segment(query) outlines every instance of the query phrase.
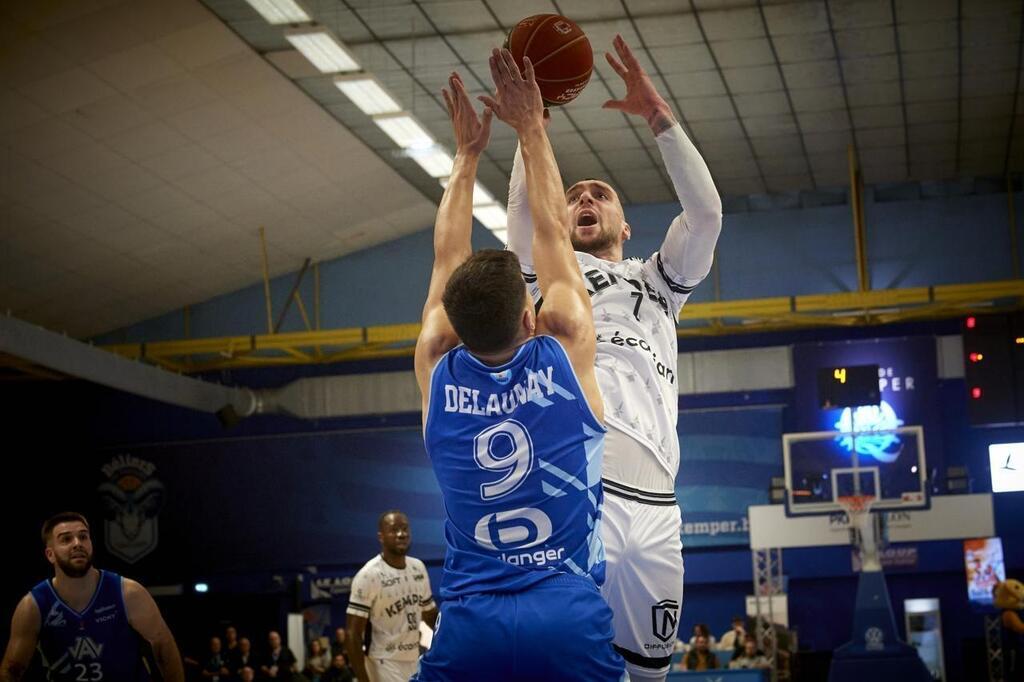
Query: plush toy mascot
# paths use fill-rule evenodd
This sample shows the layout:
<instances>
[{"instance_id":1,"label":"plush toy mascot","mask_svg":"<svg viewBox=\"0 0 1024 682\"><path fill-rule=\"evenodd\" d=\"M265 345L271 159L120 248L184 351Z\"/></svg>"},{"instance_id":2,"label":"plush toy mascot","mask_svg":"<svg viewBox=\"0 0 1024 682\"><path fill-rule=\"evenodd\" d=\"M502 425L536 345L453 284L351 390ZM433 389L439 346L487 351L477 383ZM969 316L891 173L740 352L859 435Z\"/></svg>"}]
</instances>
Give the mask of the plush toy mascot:
<instances>
[{"instance_id":1,"label":"plush toy mascot","mask_svg":"<svg viewBox=\"0 0 1024 682\"><path fill-rule=\"evenodd\" d=\"M1024 623L1017 611L1024 610L1024 583L1011 579L997 583L993 589L994 603L997 608L1002 609L1002 614L1001 618L1004 632L1004 650L1005 679L1009 682L1021 682L1024 678L1024 655L1021 651L1021 644L1024 639Z\"/></svg>"}]
</instances>

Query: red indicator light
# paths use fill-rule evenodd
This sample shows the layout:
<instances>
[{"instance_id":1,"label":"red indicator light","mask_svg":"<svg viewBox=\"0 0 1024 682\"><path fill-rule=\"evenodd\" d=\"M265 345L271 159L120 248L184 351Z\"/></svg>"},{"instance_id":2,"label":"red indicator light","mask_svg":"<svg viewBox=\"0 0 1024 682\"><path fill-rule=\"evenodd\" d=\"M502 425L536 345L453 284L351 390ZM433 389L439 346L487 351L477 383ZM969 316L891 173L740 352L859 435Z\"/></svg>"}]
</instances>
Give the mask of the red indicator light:
<instances>
[{"instance_id":1,"label":"red indicator light","mask_svg":"<svg viewBox=\"0 0 1024 682\"><path fill-rule=\"evenodd\" d=\"M973 352L968 355L970 362L975 363L982 361L984 357L982 353Z\"/></svg>"},{"instance_id":2,"label":"red indicator light","mask_svg":"<svg viewBox=\"0 0 1024 682\"><path fill-rule=\"evenodd\" d=\"M966 323L965 323L967 328L972 329L976 327L976 319L974 316L966 317Z\"/></svg>"},{"instance_id":3,"label":"red indicator light","mask_svg":"<svg viewBox=\"0 0 1024 682\"><path fill-rule=\"evenodd\" d=\"M980 399L982 396L982 389L979 387L973 387L971 390L971 397L974 399Z\"/></svg>"}]
</instances>

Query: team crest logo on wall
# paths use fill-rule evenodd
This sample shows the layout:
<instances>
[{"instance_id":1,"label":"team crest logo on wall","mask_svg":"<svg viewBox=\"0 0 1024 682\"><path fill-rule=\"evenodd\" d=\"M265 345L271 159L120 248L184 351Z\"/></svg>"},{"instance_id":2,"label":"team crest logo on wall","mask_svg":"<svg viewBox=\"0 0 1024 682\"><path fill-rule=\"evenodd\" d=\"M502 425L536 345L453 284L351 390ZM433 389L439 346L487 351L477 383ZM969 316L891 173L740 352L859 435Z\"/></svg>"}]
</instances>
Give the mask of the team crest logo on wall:
<instances>
[{"instance_id":1,"label":"team crest logo on wall","mask_svg":"<svg viewBox=\"0 0 1024 682\"><path fill-rule=\"evenodd\" d=\"M158 515L164 501L164 485L152 475L156 468L154 464L130 455L118 455L101 469L107 480L100 484L97 490L105 511L105 546L110 553L128 563L135 563L153 551L158 543Z\"/></svg>"}]
</instances>

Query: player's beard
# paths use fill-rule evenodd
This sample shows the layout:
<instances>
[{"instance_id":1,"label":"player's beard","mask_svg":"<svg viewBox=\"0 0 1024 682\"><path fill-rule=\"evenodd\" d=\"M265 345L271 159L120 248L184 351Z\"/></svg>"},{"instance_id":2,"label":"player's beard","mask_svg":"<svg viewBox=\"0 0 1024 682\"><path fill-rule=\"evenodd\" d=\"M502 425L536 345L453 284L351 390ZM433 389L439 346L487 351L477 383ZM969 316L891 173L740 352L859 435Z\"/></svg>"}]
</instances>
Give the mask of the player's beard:
<instances>
[{"instance_id":1,"label":"player's beard","mask_svg":"<svg viewBox=\"0 0 1024 682\"><path fill-rule=\"evenodd\" d=\"M84 576L89 572L92 567L91 556L86 556L86 563L76 566L70 558L65 560L56 555L55 559L58 566L63 573L72 578L79 578Z\"/></svg>"},{"instance_id":2,"label":"player's beard","mask_svg":"<svg viewBox=\"0 0 1024 682\"><path fill-rule=\"evenodd\" d=\"M606 251L616 243L617 235L602 225L599 233L587 240L580 239L575 228L570 235L573 248L576 251L592 254L600 253Z\"/></svg>"}]
</instances>

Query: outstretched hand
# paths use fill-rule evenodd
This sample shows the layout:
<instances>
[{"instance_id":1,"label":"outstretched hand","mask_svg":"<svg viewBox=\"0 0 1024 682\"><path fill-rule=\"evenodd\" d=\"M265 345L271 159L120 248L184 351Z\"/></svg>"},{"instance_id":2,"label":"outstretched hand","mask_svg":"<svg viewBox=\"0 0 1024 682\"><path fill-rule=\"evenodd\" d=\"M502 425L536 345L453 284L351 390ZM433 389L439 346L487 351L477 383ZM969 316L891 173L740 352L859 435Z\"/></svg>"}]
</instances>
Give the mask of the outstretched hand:
<instances>
[{"instance_id":1,"label":"outstretched hand","mask_svg":"<svg viewBox=\"0 0 1024 682\"><path fill-rule=\"evenodd\" d=\"M464 84L459 75L453 71L449 78L449 86L452 90L443 89L442 93L447 111L451 120L456 143L456 154L480 155L487 146L494 112L491 108L485 108L481 117L477 115Z\"/></svg>"},{"instance_id":2,"label":"outstretched hand","mask_svg":"<svg viewBox=\"0 0 1024 682\"><path fill-rule=\"evenodd\" d=\"M534 126L539 127L544 126L544 104L535 78L533 66L529 59L524 56L524 69L521 73L510 51L506 49L494 49L489 60L490 69L496 90L494 97L484 95L479 98L498 118L520 133Z\"/></svg>"},{"instance_id":3,"label":"outstretched hand","mask_svg":"<svg viewBox=\"0 0 1024 682\"><path fill-rule=\"evenodd\" d=\"M621 99L613 99L603 103L603 108L618 110L628 114L640 116L644 118L656 134L676 123L669 106L655 88L650 78L620 34L615 36L613 45L619 59L606 52L605 57L611 67L622 79L626 86L626 95Z\"/></svg>"}]
</instances>

